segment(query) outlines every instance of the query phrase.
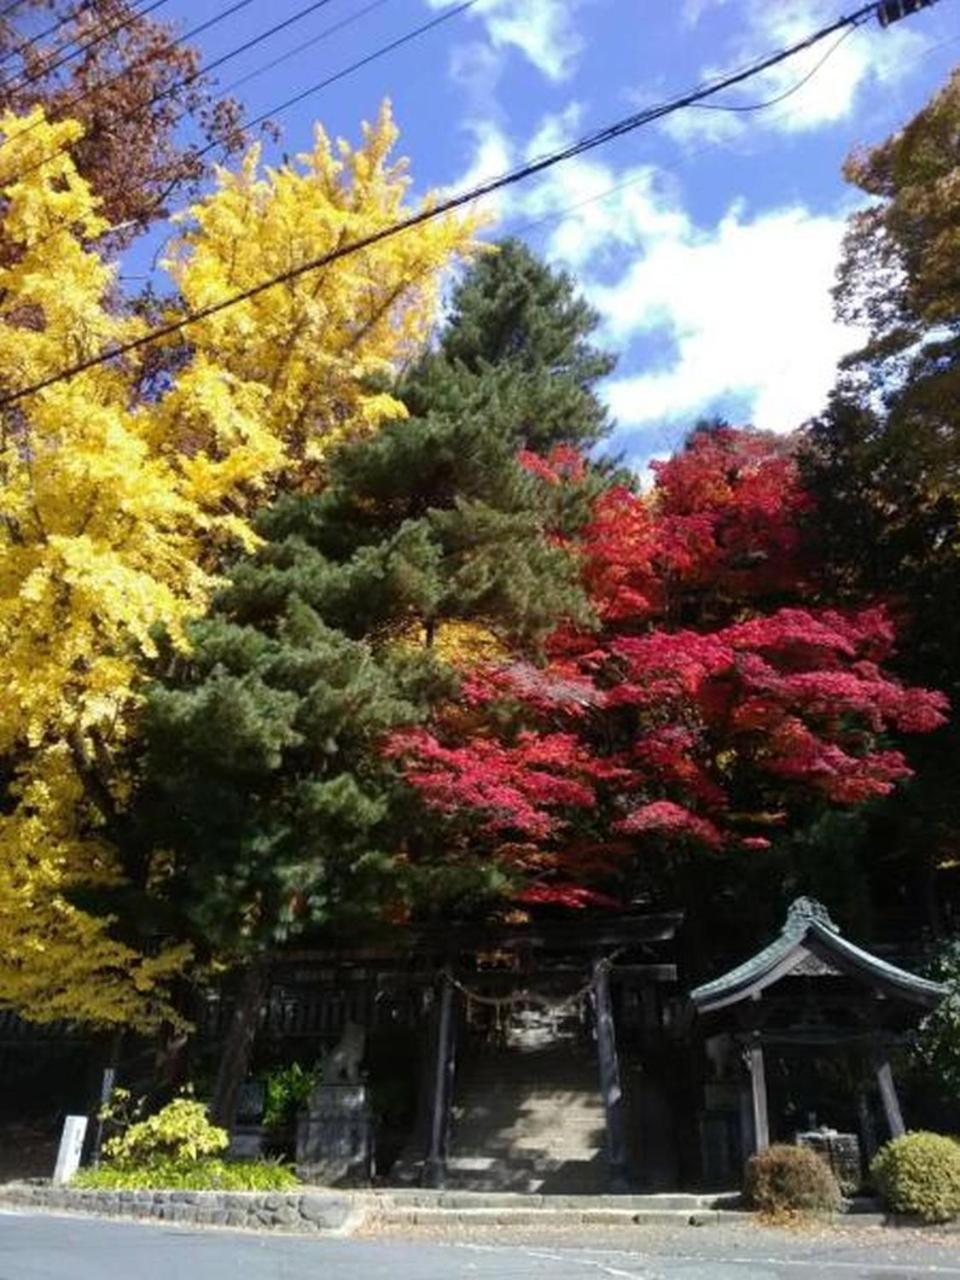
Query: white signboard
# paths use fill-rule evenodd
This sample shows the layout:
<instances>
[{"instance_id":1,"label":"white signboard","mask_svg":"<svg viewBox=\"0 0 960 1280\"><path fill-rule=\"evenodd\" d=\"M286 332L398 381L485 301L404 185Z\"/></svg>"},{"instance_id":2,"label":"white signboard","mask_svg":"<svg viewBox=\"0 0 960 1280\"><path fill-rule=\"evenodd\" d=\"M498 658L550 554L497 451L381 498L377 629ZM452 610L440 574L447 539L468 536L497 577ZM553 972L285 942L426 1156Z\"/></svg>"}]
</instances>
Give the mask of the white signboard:
<instances>
[{"instance_id":1,"label":"white signboard","mask_svg":"<svg viewBox=\"0 0 960 1280\"><path fill-rule=\"evenodd\" d=\"M52 1181L57 1184L68 1183L79 1167L87 1128L88 1120L86 1116L67 1116L65 1120Z\"/></svg>"}]
</instances>

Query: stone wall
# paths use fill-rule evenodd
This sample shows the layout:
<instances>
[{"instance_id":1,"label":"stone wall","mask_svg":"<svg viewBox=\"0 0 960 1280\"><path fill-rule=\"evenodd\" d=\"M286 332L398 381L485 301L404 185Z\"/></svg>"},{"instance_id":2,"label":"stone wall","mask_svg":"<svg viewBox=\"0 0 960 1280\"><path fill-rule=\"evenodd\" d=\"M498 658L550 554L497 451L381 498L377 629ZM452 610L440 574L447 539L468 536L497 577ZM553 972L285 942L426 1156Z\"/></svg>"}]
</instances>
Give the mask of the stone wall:
<instances>
[{"instance_id":1,"label":"stone wall","mask_svg":"<svg viewBox=\"0 0 960 1280\"><path fill-rule=\"evenodd\" d=\"M364 1210L360 1202L346 1195L323 1191L300 1191L279 1193L192 1191L109 1191L79 1190L49 1185L7 1184L0 1187L0 1205L50 1211L93 1214L100 1216L159 1220L190 1225L225 1226L236 1228L269 1229L312 1233L347 1232L362 1222Z\"/></svg>"}]
</instances>

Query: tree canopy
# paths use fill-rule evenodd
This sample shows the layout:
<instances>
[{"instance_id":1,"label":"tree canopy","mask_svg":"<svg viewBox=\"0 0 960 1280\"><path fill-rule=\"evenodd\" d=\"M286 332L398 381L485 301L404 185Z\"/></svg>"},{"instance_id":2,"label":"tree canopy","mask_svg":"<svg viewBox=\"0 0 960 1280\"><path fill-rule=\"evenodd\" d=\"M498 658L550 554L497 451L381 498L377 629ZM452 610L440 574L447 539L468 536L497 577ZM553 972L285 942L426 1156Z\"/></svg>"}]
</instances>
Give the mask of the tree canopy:
<instances>
[{"instance_id":1,"label":"tree canopy","mask_svg":"<svg viewBox=\"0 0 960 1280\"><path fill-rule=\"evenodd\" d=\"M427 812L417 806L382 747L395 731L424 723L436 706L448 703L476 663L494 655L520 654L535 662L560 622L590 619L574 556L552 535L556 520L571 522L589 499L577 493L562 508L517 456L517 437L489 408L499 396L503 367L449 362L436 405L427 398L438 383L424 376L406 403L417 416L396 416L378 432L335 449L321 491L281 497L256 523L263 543L254 555L237 560L210 616L190 629L191 651L150 694L146 719L148 746L145 822L176 857L169 897L190 904L186 930L217 944L222 955L253 954L296 932L377 924L410 911L432 914L452 900L501 890L502 870L450 856ZM551 306L561 321L577 306L566 279L538 264L536 273L510 243L468 269L436 350L468 350L458 328L475 329L473 302L502 251L500 309L484 314L509 349L525 349L537 363L528 317L539 307L538 330L552 332ZM561 376L540 386L540 400L559 430L570 387ZM549 340L558 369L576 361L582 337L574 324L563 346Z\"/></svg>"},{"instance_id":2,"label":"tree canopy","mask_svg":"<svg viewBox=\"0 0 960 1280\"><path fill-rule=\"evenodd\" d=\"M368 384L417 350L432 323L442 271L471 244L471 221L439 219L413 236L401 237L191 326L177 353L175 373L143 383L136 358L103 364L42 390L3 412L0 464L0 634L6 655L0 682L0 748L6 763L8 800L0 820L5 895L0 903L0 994L36 1019L69 1016L110 1023L149 1015L154 978L182 960L178 947L145 960L116 938L110 916L94 916L75 905L79 890L146 882L150 870L124 833L131 782L128 751L137 734L137 711L161 630L183 648L187 621L205 613L223 556L258 541L248 517L281 483L289 490L314 486L333 442L369 432L405 411L398 399ZM116 270L89 246L106 224L64 144L83 135L78 122L49 123L39 109L26 117L3 117L0 183L5 190L2 235L18 252L2 269L0 322L4 390L13 391L61 368L65 352L78 359L142 331L143 322L111 305ZM302 161L260 174L254 147L237 173L220 172L216 189L194 207L171 253L170 272L184 305L197 306L392 222L404 204L408 181L403 163L391 158L397 131L386 108L358 146L335 149L321 130Z\"/></svg>"}]
</instances>

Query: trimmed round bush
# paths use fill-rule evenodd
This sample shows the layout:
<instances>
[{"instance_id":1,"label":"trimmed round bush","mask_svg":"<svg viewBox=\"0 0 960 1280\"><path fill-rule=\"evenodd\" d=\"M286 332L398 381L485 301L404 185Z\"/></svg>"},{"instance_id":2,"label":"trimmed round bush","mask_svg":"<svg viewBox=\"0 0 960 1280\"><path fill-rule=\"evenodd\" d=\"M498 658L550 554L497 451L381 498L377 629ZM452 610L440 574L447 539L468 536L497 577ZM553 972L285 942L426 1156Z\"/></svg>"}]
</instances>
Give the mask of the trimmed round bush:
<instances>
[{"instance_id":1,"label":"trimmed round bush","mask_svg":"<svg viewBox=\"0 0 960 1280\"><path fill-rule=\"evenodd\" d=\"M878 1153L871 1164L871 1174L877 1190L886 1208L893 1212L916 1216L927 1222L945 1222L960 1216L960 1144L952 1138L931 1132L917 1130L888 1142Z\"/></svg>"},{"instance_id":2,"label":"trimmed round bush","mask_svg":"<svg viewBox=\"0 0 960 1280\"><path fill-rule=\"evenodd\" d=\"M842 1204L842 1194L836 1178L829 1166L811 1150L800 1146L776 1144L752 1156L747 1163L745 1177L745 1193L750 1204L759 1210L770 1213L805 1212L835 1212Z\"/></svg>"}]
</instances>

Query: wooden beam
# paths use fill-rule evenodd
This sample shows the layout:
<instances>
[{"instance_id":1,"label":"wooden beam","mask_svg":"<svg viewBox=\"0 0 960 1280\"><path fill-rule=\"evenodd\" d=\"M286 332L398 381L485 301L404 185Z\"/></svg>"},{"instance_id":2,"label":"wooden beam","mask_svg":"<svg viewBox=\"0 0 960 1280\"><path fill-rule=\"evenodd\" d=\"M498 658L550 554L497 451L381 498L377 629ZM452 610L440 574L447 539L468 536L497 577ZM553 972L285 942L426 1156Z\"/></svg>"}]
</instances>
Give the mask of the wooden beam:
<instances>
[{"instance_id":1,"label":"wooden beam","mask_svg":"<svg viewBox=\"0 0 960 1280\"><path fill-rule=\"evenodd\" d=\"M878 1149L878 1145L873 1115L871 1111L870 1099L865 1080L860 1079L856 1089L856 1110L858 1127L861 1144L864 1155L868 1164L872 1160Z\"/></svg>"},{"instance_id":2,"label":"wooden beam","mask_svg":"<svg viewBox=\"0 0 960 1280\"><path fill-rule=\"evenodd\" d=\"M543 922L528 925L484 926L469 924L457 926L455 936L458 953L513 947L562 950L569 948L583 953L601 946L637 946L672 940L683 921L683 911L669 911L633 916L628 915L582 921L575 923ZM352 960L358 963L373 963L379 959L391 959L401 963L408 962L411 955L437 958L449 955L451 935L449 924L391 929L388 935L357 942L345 939L326 947L279 950L271 957L276 964L322 962L341 963Z\"/></svg>"},{"instance_id":3,"label":"wooden beam","mask_svg":"<svg viewBox=\"0 0 960 1280\"><path fill-rule=\"evenodd\" d=\"M429 1147L424 1167L423 1181L427 1186L441 1187L445 1182L448 1128L455 1066L453 1054L454 989L448 974L443 974L439 994Z\"/></svg>"},{"instance_id":4,"label":"wooden beam","mask_svg":"<svg viewBox=\"0 0 960 1280\"><path fill-rule=\"evenodd\" d=\"M887 1051L879 1047L874 1050L873 1059L874 1069L889 1132L892 1138L902 1136L906 1130Z\"/></svg>"},{"instance_id":5,"label":"wooden beam","mask_svg":"<svg viewBox=\"0 0 960 1280\"><path fill-rule=\"evenodd\" d=\"M606 1118L606 1146L609 1184L612 1191L625 1190L628 1182L625 1111L616 1041L616 1034L610 990L610 962L598 958L593 967L593 995L596 1026L600 1087Z\"/></svg>"},{"instance_id":6,"label":"wooden beam","mask_svg":"<svg viewBox=\"0 0 960 1280\"><path fill-rule=\"evenodd\" d=\"M751 1107L754 1151L764 1151L770 1144L768 1109L763 1045L757 1040L747 1048L747 1062L750 1078Z\"/></svg>"}]
</instances>

